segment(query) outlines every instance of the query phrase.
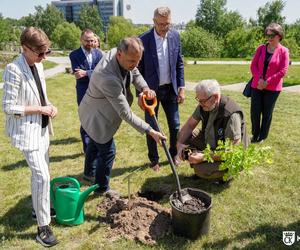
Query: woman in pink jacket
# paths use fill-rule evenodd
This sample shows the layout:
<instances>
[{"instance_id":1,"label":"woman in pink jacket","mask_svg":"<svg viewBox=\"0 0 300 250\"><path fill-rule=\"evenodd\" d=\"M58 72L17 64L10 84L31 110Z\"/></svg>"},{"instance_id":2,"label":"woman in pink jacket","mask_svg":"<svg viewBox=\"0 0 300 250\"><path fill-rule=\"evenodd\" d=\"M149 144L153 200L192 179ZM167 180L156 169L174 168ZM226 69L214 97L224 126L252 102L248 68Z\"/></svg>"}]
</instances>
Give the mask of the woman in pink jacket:
<instances>
[{"instance_id":1,"label":"woman in pink jacket","mask_svg":"<svg viewBox=\"0 0 300 250\"><path fill-rule=\"evenodd\" d=\"M268 135L271 123L273 110L277 99L282 89L283 79L287 72L289 63L289 54L288 49L280 44L280 42L283 38L283 29L279 24L271 23L265 30L265 35L268 41L267 43L259 46L256 51L251 64L251 70L253 78L252 80L251 107L252 137L251 142L262 142Z\"/></svg>"}]
</instances>

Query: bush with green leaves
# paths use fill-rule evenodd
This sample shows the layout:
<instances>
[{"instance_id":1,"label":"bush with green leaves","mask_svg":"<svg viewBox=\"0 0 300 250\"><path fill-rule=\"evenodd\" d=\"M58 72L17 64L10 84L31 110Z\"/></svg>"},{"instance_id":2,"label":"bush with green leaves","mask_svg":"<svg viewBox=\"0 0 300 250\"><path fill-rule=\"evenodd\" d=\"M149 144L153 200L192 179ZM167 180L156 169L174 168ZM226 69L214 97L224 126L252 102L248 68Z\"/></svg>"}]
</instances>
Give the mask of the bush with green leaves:
<instances>
[{"instance_id":1,"label":"bush with green leaves","mask_svg":"<svg viewBox=\"0 0 300 250\"><path fill-rule=\"evenodd\" d=\"M255 27L246 29L241 27L229 32L225 37L224 44L224 49L222 55L224 57L240 58L252 57L258 45L265 42L263 39L263 33L261 28L259 27Z\"/></svg>"},{"instance_id":2,"label":"bush with green leaves","mask_svg":"<svg viewBox=\"0 0 300 250\"><path fill-rule=\"evenodd\" d=\"M293 37L288 37L290 38L286 37L288 38L284 38L281 43L286 47L289 49L289 54L290 58L296 58L300 57L300 47L297 43L296 39Z\"/></svg>"},{"instance_id":3,"label":"bush with green leaves","mask_svg":"<svg viewBox=\"0 0 300 250\"><path fill-rule=\"evenodd\" d=\"M219 167L219 170L227 170L222 179L226 180L230 177L234 177L239 175L242 170L248 173L252 173L251 170L254 166L257 166L265 163L270 164L272 163L272 158L271 147L267 146L258 146L254 144L250 144L247 148L242 143L237 145L233 145L232 141L228 139L224 141L219 140L217 148L213 152L208 144L205 150L204 149L205 160L209 162L214 162L212 155L219 156L222 162Z\"/></svg>"},{"instance_id":4,"label":"bush with green leaves","mask_svg":"<svg viewBox=\"0 0 300 250\"><path fill-rule=\"evenodd\" d=\"M199 27L197 27L191 26L181 33L182 48L182 52L184 56L191 57L199 57L203 58L216 57L220 57L222 48L222 45L215 35L211 34L203 29Z\"/></svg>"},{"instance_id":5,"label":"bush with green leaves","mask_svg":"<svg viewBox=\"0 0 300 250\"><path fill-rule=\"evenodd\" d=\"M74 49L79 47L80 45L80 40L81 30L73 23L64 22L58 25L57 25L51 37L56 46L61 49Z\"/></svg>"}]
</instances>

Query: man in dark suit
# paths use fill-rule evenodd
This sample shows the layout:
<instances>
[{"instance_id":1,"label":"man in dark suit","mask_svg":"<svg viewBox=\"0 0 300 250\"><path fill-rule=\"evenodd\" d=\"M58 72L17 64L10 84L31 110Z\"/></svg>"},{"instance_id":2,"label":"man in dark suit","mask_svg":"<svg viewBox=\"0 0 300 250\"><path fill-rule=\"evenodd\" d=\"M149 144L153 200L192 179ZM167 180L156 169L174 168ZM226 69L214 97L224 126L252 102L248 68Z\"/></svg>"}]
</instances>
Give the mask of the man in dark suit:
<instances>
[{"instance_id":1,"label":"man in dark suit","mask_svg":"<svg viewBox=\"0 0 300 250\"><path fill-rule=\"evenodd\" d=\"M160 103L165 111L168 123L170 136L170 146L169 150L172 157L174 158L177 153L176 144L177 136L180 126L178 103L183 103L185 98L184 87L184 67L181 52L181 48L180 37L178 32L170 28L171 20L171 13L169 7L159 7L154 12L154 27L140 36L144 46L144 53L139 65L139 69L150 88L156 92L158 103L155 111L157 116ZM160 168L156 142L152 138L147 135L148 155L152 169L158 172ZM154 129L155 127L152 119L146 111L145 113L145 119Z\"/></svg>"},{"instance_id":2,"label":"man in dark suit","mask_svg":"<svg viewBox=\"0 0 300 250\"><path fill-rule=\"evenodd\" d=\"M92 30L86 29L82 31L80 40L81 42L81 47L71 52L69 56L70 60L71 60L72 70L76 79L76 89L78 107L88 87L91 75L94 69L102 57L103 56L101 51L94 48L95 36ZM93 167L93 163L97 156L97 150L95 146L91 143L88 135L85 131L81 125L80 130L85 156L84 179L91 180L94 175L95 167Z\"/></svg>"}]
</instances>

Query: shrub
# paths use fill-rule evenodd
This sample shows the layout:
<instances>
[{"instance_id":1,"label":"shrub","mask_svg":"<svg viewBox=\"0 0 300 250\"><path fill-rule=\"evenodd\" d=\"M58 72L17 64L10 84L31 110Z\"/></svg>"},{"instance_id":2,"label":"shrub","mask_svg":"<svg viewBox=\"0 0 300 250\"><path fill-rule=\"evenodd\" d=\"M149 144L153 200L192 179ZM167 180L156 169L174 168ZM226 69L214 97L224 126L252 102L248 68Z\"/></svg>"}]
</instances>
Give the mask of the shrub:
<instances>
[{"instance_id":1,"label":"shrub","mask_svg":"<svg viewBox=\"0 0 300 250\"><path fill-rule=\"evenodd\" d=\"M81 30L73 23L64 22L58 25L57 25L51 37L53 42L61 49L74 49L80 46L80 40Z\"/></svg>"},{"instance_id":2,"label":"shrub","mask_svg":"<svg viewBox=\"0 0 300 250\"><path fill-rule=\"evenodd\" d=\"M258 45L265 42L264 41L261 34L263 34L261 28L257 27L255 27L248 29L242 28L238 28L234 30L229 32L225 37L224 45L224 49L222 55L223 57L242 58L248 57L252 57Z\"/></svg>"},{"instance_id":3,"label":"shrub","mask_svg":"<svg viewBox=\"0 0 300 250\"><path fill-rule=\"evenodd\" d=\"M187 30L181 33L182 48L182 52L184 56L195 57L200 57L204 58L213 57L220 57L222 48L221 42L217 39L215 35L211 34L203 29L198 27L189 27Z\"/></svg>"}]
</instances>

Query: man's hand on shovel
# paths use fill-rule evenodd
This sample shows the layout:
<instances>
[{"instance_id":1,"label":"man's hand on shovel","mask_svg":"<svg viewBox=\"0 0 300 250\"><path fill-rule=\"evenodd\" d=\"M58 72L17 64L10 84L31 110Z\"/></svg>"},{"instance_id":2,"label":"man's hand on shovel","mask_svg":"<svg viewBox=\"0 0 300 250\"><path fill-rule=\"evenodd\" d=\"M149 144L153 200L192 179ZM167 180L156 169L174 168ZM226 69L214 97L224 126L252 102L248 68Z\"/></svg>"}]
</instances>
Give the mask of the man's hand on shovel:
<instances>
[{"instance_id":1,"label":"man's hand on shovel","mask_svg":"<svg viewBox=\"0 0 300 250\"><path fill-rule=\"evenodd\" d=\"M146 87L147 88L143 88L143 90L139 95L138 99L138 103L139 107L143 110L145 110L145 108L143 104L143 97L144 95L147 100L153 100L156 95L155 91L151 90L150 88Z\"/></svg>"},{"instance_id":2,"label":"man's hand on shovel","mask_svg":"<svg viewBox=\"0 0 300 250\"><path fill-rule=\"evenodd\" d=\"M159 143L160 146L162 146L161 140L165 140L167 139L166 136L165 136L161 133L157 131L156 131L153 129L151 129L148 134L158 143Z\"/></svg>"}]
</instances>

